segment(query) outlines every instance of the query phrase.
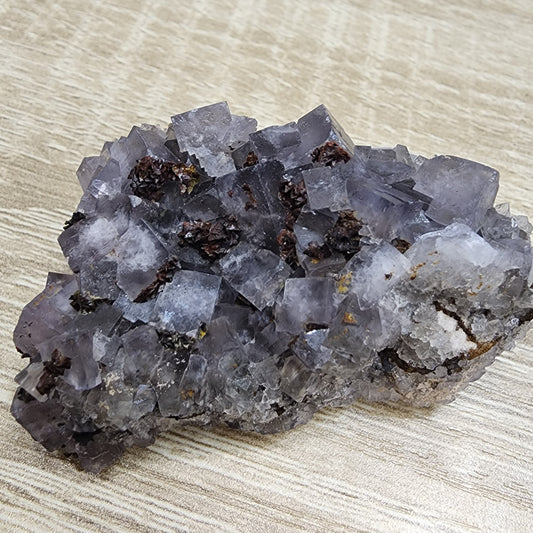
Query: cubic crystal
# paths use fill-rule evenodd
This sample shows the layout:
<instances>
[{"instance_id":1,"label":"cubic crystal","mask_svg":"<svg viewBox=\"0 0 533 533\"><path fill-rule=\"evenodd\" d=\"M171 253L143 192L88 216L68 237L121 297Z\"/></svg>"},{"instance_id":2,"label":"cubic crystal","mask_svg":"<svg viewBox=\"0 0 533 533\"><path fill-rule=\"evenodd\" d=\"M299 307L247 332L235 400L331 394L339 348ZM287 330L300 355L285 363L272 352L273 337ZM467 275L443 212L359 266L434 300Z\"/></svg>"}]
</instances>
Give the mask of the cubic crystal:
<instances>
[{"instance_id":1,"label":"cubic crystal","mask_svg":"<svg viewBox=\"0 0 533 533\"><path fill-rule=\"evenodd\" d=\"M73 273L49 274L44 291L24 308L14 333L16 348L30 363L16 378L19 385L10 411L43 447L77 457L84 469L98 473L131 446L149 446L169 424L225 425L247 431L278 432L306 422L322 407L346 405L356 400L401 402L422 407L449 400L526 331L533 317L531 226L525 217L512 215L507 205L493 206L498 186L498 172L486 166L453 156L415 157L403 146L377 149L355 145L323 105L294 122L256 131L256 120L231 114L225 102L175 115L167 131L154 126L134 127L128 136L105 144L99 156L83 159L77 174L84 192L78 207L58 239Z\"/></svg>"}]
</instances>

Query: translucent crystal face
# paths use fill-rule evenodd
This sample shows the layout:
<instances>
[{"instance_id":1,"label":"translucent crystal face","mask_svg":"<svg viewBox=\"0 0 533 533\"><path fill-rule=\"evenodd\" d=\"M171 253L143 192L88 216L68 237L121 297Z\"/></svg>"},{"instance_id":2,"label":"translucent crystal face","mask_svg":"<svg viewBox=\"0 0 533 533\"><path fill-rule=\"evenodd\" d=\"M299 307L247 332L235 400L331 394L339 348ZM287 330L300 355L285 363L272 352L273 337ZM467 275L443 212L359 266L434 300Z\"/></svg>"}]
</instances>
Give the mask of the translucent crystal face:
<instances>
[{"instance_id":1,"label":"translucent crystal face","mask_svg":"<svg viewBox=\"0 0 533 533\"><path fill-rule=\"evenodd\" d=\"M275 433L308 421L316 410L327 405L347 405L355 400L398 401L420 406L450 400L519 336L533 318L531 227L525 217L512 216L506 206L493 206L498 186L498 172L483 165L452 156L413 157L403 145L387 150L354 145L323 105L294 122L257 131L254 119L232 115L224 102L176 115L166 132L154 126L134 127L128 136L104 145L101 156L84 159L77 173L84 192L78 208L58 239L73 273L49 275L45 290L24 308L13 337L18 350L29 359L29 366L16 377L19 387L12 405L13 416L46 448L77 456L84 469L98 473L131 446L149 446L167 418L186 424L222 424L245 430Z\"/></svg>"}]
</instances>

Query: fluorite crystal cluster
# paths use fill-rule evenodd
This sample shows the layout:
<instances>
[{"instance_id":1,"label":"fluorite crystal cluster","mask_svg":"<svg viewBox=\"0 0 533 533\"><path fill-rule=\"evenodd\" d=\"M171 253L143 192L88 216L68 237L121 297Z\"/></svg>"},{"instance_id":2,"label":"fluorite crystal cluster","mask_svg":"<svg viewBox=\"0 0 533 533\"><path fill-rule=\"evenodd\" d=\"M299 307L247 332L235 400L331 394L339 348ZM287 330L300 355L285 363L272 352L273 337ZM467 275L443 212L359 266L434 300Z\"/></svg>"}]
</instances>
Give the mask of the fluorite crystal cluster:
<instances>
[{"instance_id":1,"label":"fluorite crystal cluster","mask_svg":"<svg viewBox=\"0 0 533 533\"><path fill-rule=\"evenodd\" d=\"M169 420L184 424L219 425L265 433L286 430L308 421L319 407L347 405L360 398L369 401L400 401L420 407L452 399L457 391L480 375L501 351L508 348L533 318L531 227L525 217L510 215L507 205L493 206L498 186L498 172L481 164L452 156L415 157L402 145L387 150L355 145L322 105L295 122L256 131L255 119L232 115L224 102L174 116L167 132L155 126L134 127L127 137L105 144L100 156L84 159L77 173L84 193L79 206L58 239L73 273L49 274L45 290L24 308L14 335L15 345L30 364L16 378L19 385L12 407L13 416L46 448L77 456L83 468L96 473L114 461L128 446L149 446Z\"/></svg>"}]
</instances>

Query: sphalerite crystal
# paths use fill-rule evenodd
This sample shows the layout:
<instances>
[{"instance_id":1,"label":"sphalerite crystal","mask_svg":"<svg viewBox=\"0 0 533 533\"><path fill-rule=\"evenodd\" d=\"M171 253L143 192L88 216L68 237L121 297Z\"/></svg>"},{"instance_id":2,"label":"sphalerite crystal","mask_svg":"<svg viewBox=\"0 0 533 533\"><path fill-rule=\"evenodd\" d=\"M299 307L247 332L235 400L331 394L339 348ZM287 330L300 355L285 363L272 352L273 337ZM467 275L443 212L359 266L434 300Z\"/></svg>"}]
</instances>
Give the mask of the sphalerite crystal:
<instances>
[{"instance_id":1,"label":"sphalerite crystal","mask_svg":"<svg viewBox=\"0 0 533 533\"><path fill-rule=\"evenodd\" d=\"M533 318L531 226L524 216L511 216L507 205L493 206L498 186L498 172L481 164L451 156L415 157L403 146L383 150L355 145L322 105L295 122L256 131L256 120L231 114L224 102L174 116L167 132L153 126L134 127L128 136L105 144L100 156L84 159L77 174L85 194L58 240L73 273L49 274L45 290L24 308L14 335L15 345L30 364L16 378L19 385L12 407L13 416L46 448L77 456L83 468L98 473L131 446L149 446L170 419L183 424L217 424L264 433L283 431L308 421L319 407L347 405L357 400L398 401L421 407L452 399L455 393L480 375L502 350L509 349Z\"/></svg>"}]
</instances>

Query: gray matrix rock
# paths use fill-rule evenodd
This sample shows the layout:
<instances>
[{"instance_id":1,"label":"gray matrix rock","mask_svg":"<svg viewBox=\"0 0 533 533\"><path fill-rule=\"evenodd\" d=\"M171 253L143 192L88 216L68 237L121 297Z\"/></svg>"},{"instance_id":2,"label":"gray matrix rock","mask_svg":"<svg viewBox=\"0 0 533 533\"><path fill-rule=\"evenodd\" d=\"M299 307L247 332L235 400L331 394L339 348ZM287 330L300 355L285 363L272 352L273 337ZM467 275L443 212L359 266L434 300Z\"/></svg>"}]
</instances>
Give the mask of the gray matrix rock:
<instances>
[{"instance_id":1,"label":"gray matrix rock","mask_svg":"<svg viewBox=\"0 0 533 533\"><path fill-rule=\"evenodd\" d=\"M256 131L256 120L232 115L224 102L174 116L167 132L153 126L134 127L128 136L105 144L100 155L84 159L77 173L84 192L78 208L58 239L73 273L49 274L45 290L24 308L13 337L17 348L30 364L16 378L18 385L11 413L45 448L76 456L84 469L98 473L131 446L149 446L168 423L216 425L266 433L283 431L308 421L321 407L346 405L358 400L400 402L422 407L449 400L469 382L480 377L486 367L526 329L533 317L531 226L525 217L511 215L507 205L493 206L498 187L498 172L481 164L451 156L415 157L402 145L387 150L355 145L322 105L297 121Z\"/></svg>"}]
</instances>

